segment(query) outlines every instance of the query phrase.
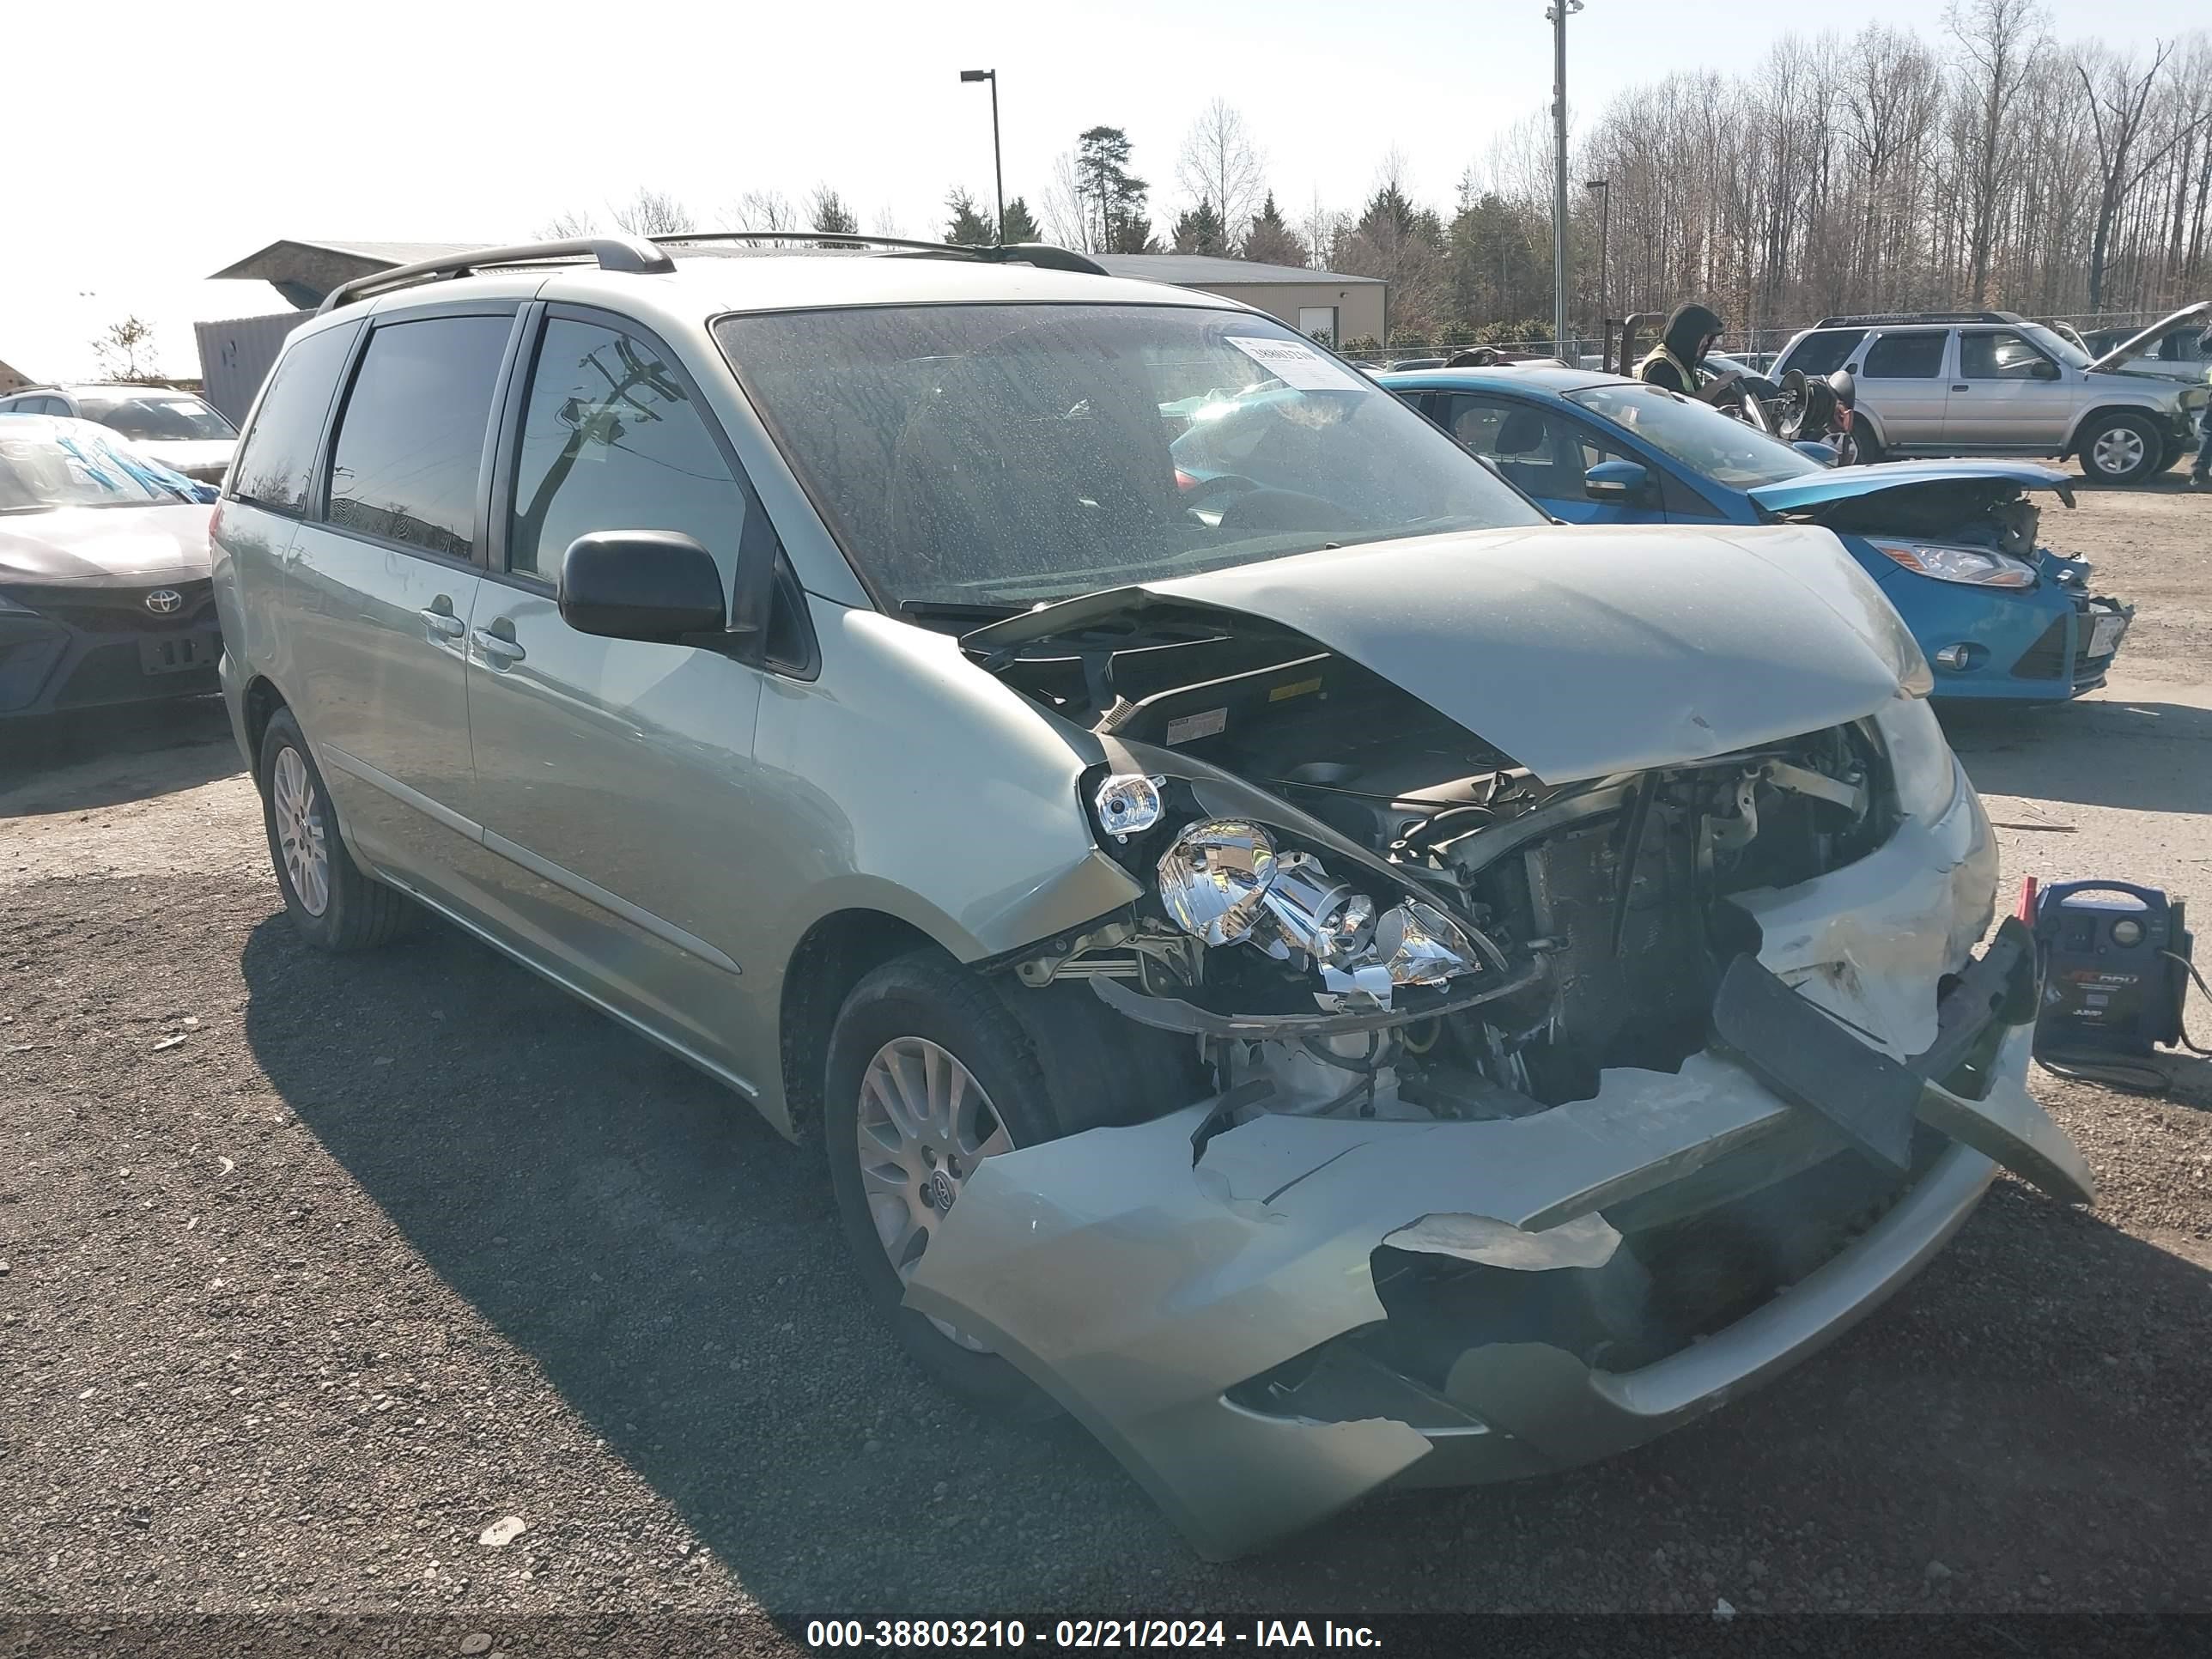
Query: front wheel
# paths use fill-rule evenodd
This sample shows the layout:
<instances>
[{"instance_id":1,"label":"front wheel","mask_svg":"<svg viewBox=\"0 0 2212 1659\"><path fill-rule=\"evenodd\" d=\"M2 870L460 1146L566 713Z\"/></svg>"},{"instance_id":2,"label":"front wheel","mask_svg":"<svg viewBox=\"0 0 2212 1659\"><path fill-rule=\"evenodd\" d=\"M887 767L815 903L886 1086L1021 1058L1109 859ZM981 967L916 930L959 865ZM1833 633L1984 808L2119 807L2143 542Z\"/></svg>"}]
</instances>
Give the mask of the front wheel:
<instances>
[{"instance_id":1,"label":"front wheel","mask_svg":"<svg viewBox=\"0 0 2212 1659\"><path fill-rule=\"evenodd\" d=\"M2096 482L2113 485L2126 485L2142 481L2158 470L2165 440L2154 424L2143 416L2124 412L2099 416L2081 435L2076 452L2085 476Z\"/></svg>"},{"instance_id":2,"label":"front wheel","mask_svg":"<svg viewBox=\"0 0 2212 1659\"><path fill-rule=\"evenodd\" d=\"M1054 1403L983 1340L902 1306L905 1285L983 1159L1057 1137L1044 1078L1027 1035L992 987L938 952L921 952L887 963L862 979L846 1000L830 1040L823 1117L832 1187L841 1224L866 1287L916 1364L948 1390L996 1414L1036 1420L1054 1415Z\"/></svg>"}]
</instances>

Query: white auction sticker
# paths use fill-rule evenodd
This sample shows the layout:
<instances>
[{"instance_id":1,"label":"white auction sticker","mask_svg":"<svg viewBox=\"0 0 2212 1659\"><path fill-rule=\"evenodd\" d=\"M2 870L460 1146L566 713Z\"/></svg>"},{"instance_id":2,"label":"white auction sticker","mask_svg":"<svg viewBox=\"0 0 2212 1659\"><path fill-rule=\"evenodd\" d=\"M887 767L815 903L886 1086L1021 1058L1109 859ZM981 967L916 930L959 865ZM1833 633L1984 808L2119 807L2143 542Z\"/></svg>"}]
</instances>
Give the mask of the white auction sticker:
<instances>
[{"instance_id":1,"label":"white auction sticker","mask_svg":"<svg viewBox=\"0 0 2212 1659\"><path fill-rule=\"evenodd\" d=\"M1287 386L1301 391L1366 390L1366 383L1311 346L1297 340L1230 336L1224 341L1238 349Z\"/></svg>"}]
</instances>

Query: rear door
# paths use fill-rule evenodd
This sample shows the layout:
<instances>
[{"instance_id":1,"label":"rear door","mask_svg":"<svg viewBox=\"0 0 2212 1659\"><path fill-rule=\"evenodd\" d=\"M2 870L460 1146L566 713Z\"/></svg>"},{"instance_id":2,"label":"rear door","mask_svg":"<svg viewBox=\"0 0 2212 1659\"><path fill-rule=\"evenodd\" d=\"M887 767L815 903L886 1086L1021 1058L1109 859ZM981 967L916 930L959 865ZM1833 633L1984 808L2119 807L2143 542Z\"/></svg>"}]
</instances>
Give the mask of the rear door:
<instances>
[{"instance_id":1,"label":"rear door","mask_svg":"<svg viewBox=\"0 0 2212 1659\"><path fill-rule=\"evenodd\" d=\"M2077 402L2077 383L2069 383L2057 362L2017 331L2001 328L1971 328L1960 331L1955 377L1949 383L1946 426L1955 441L2032 451L2057 449L2066 437Z\"/></svg>"},{"instance_id":2,"label":"rear door","mask_svg":"<svg viewBox=\"0 0 2212 1659\"><path fill-rule=\"evenodd\" d=\"M1950 355L1950 331L1921 328L1911 330L1874 331L1853 365L1858 405L1874 410L1884 443L1893 448L1912 447L1941 447L1946 441L1984 442L1966 433L1946 433L1946 415L1949 381L1945 378Z\"/></svg>"},{"instance_id":3,"label":"rear door","mask_svg":"<svg viewBox=\"0 0 2212 1659\"><path fill-rule=\"evenodd\" d=\"M714 649L602 638L572 630L558 611L562 555L576 538L594 531L660 530L688 533L714 556L729 592L741 556L773 562L775 540L726 438L673 352L636 325L592 308L553 307L532 320L538 339L508 404L501 446L499 544L468 635L471 721L493 921L520 950L749 1087L732 1072L730 1010L744 945L747 866L763 811L750 763L754 725L767 672Z\"/></svg>"},{"instance_id":4,"label":"rear door","mask_svg":"<svg viewBox=\"0 0 2212 1659\"><path fill-rule=\"evenodd\" d=\"M285 690L311 744L356 851L377 866L450 899L458 897L453 873L477 836L465 681L466 637L480 583L494 397L518 326L517 305L508 303L411 309L374 319L356 353L328 447L320 511L301 526L288 561L284 619L300 673Z\"/></svg>"}]
</instances>

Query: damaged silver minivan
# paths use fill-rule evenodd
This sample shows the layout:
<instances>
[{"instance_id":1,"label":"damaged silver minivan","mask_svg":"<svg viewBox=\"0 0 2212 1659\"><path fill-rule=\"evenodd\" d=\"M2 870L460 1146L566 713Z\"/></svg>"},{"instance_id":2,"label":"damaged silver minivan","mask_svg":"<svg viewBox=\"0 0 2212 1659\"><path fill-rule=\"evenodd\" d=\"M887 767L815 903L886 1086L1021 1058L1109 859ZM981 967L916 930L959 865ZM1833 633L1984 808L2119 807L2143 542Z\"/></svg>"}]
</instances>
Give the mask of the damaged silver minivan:
<instances>
[{"instance_id":1,"label":"damaged silver minivan","mask_svg":"<svg viewBox=\"0 0 2212 1659\"><path fill-rule=\"evenodd\" d=\"M409 267L349 285L289 342L232 469L215 532L230 714L264 795L276 881L301 932L333 950L388 939L417 901L729 1084L787 1133L818 1139L859 1270L918 1362L990 1412L1072 1411L1209 1555L1247 1552L1382 1487L1509 1478L1608 1455L1711 1409L1816 1349L1913 1275L1964 1221L2001 1163L2067 1202L2091 1199L2083 1161L2024 1090L2036 964L2018 921L1991 931L1996 855L1987 820L1926 704L1927 665L1878 589L1820 528L1562 528L1398 400L1271 319L1203 294L1109 278L1057 249L727 257L613 238ZM1203 477L1176 465L1175 440L1226 408L1240 416Z\"/></svg>"}]
</instances>

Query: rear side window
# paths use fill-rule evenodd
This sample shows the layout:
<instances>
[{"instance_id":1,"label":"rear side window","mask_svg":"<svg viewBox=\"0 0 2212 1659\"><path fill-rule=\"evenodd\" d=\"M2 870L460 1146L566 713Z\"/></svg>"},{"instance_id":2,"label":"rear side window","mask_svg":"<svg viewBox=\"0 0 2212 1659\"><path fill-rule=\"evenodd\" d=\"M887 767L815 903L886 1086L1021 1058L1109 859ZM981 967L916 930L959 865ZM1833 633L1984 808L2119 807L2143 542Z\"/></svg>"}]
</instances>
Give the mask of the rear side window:
<instances>
[{"instance_id":1,"label":"rear side window","mask_svg":"<svg viewBox=\"0 0 2212 1659\"><path fill-rule=\"evenodd\" d=\"M473 550L477 489L493 393L514 319L506 316L450 316L382 325L373 331L337 428L333 450L328 521L332 527L369 534L448 556L466 558Z\"/></svg>"},{"instance_id":2,"label":"rear side window","mask_svg":"<svg viewBox=\"0 0 2212 1659\"><path fill-rule=\"evenodd\" d=\"M295 341L282 356L230 471L229 489L233 495L289 514L306 511L310 495L313 460L332 395L359 330L357 325L331 328Z\"/></svg>"},{"instance_id":3,"label":"rear side window","mask_svg":"<svg viewBox=\"0 0 2212 1659\"><path fill-rule=\"evenodd\" d=\"M714 555L726 579L735 569L746 500L722 456L702 411L691 401L683 380L653 348L633 336L588 323L555 318L545 327L522 423L508 558L511 570L557 580L564 551L580 535L621 528L687 533Z\"/></svg>"},{"instance_id":4,"label":"rear side window","mask_svg":"<svg viewBox=\"0 0 2212 1659\"><path fill-rule=\"evenodd\" d=\"M1800 343L1780 367L1784 370L1794 368L1811 376L1826 375L1842 367L1867 335L1865 329L1822 331L1813 333Z\"/></svg>"},{"instance_id":5,"label":"rear side window","mask_svg":"<svg viewBox=\"0 0 2212 1659\"><path fill-rule=\"evenodd\" d=\"M1940 373L1948 335L1941 331L1885 335L1877 339L1866 356L1864 376L1873 379L1933 379Z\"/></svg>"}]
</instances>

